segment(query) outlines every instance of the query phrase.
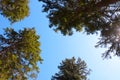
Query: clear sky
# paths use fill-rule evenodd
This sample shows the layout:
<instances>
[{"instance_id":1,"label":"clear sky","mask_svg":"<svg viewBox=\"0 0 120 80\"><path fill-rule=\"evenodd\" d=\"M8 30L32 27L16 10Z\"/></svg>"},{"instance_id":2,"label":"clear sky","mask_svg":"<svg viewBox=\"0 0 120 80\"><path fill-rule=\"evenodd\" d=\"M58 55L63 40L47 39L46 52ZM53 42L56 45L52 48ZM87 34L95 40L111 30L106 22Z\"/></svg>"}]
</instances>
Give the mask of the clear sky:
<instances>
[{"instance_id":1,"label":"clear sky","mask_svg":"<svg viewBox=\"0 0 120 80\"><path fill-rule=\"evenodd\" d=\"M1 26L0 32L4 31L2 29L6 27L12 27L17 30L22 29L25 27L35 27L36 30L38 35L40 35L41 48L42 52L41 51L41 56L44 60L42 64L38 64L40 68L40 72L38 75L38 76L37 80L51 80L51 76L58 72L58 68L57 67L60 63L60 62L66 58L70 58L74 56L77 58L79 57L87 63L88 68L92 69L91 74L88 76L90 80L120 80L120 58L116 57L114 57L111 59L107 59L103 60L103 59L101 56L105 49L100 48L96 48L94 47L98 41L99 35L87 35L82 33L76 33L76 32L71 36L63 36L63 35L59 33L55 33L53 30L48 27L49 23L48 19L46 18L46 14L41 12L42 10L42 8L41 3L36 0L30 0L30 4L29 2L30 8L30 15L23 20L14 24L10 25L10 22L6 19L4 17L0 16L0 28Z\"/></svg>"}]
</instances>

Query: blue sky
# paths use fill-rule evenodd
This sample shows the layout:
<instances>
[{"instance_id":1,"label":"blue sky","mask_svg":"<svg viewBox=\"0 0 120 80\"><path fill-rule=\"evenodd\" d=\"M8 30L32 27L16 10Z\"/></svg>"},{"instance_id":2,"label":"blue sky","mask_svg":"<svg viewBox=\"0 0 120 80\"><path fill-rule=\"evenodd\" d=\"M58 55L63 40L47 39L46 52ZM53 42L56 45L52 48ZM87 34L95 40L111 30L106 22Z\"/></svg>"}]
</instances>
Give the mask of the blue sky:
<instances>
[{"instance_id":1,"label":"blue sky","mask_svg":"<svg viewBox=\"0 0 120 80\"><path fill-rule=\"evenodd\" d=\"M57 66L61 63L60 62L66 58L70 58L74 56L77 58L79 57L87 63L88 67L88 68L92 69L91 74L88 76L90 80L120 80L120 58L116 57L114 57L111 59L107 59L103 60L103 59L101 56L105 49L101 48L96 48L94 47L98 40L99 36L100 35L87 35L82 33L84 32L79 33L75 32L72 36L63 36L63 35L59 33L55 33L53 30L48 27L49 23L48 19L46 18L46 14L41 12L42 11L41 4L41 3L36 0L30 0L30 15L23 20L14 24L10 25L10 22L6 19L4 17L0 16L0 28L1 26L0 32L2 32L4 27L12 27L17 30L22 29L25 27L35 27L36 30L38 35L40 35L41 48L42 52L41 51L41 56L44 60L42 64L38 64L38 65L40 68L40 72L38 75L38 76L37 80L50 80L52 75L59 71L58 70Z\"/></svg>"}]
</instances>

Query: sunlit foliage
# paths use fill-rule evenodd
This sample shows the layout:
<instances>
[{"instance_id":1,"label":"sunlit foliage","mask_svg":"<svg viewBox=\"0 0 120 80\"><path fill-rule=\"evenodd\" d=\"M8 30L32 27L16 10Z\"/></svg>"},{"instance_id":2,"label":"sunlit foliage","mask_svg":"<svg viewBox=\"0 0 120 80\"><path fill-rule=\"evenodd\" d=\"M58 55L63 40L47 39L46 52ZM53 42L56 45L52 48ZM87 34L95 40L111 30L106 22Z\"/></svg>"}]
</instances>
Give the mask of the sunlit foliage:
<instances>
[{"instance_id":1,"label":"sunlit foliage","mask_svg":"<svg viewBox=\"0 0 120 80\"><path fill-rule=\"evenodd\" d=\"M19 21L23 19L27 16L29 15L29 9L28 4L28 0L0 0L0 13L5 17L9 19L12 23L15 22Z\"/></svg>"},{"instance_id":2,"label":"sunlit foliage","mask_svg":"<svg viewBox=\"0 0 120 80\"><path fill-rule=\"evenodd\" d=\"M63 63L59 63L61 64L57 67L61 70L53 76L52 75L52 79L50 80L87 80L87 76L90 72L91 71L87 69L87 67L86 63L79 58L78 58L77 62L76 60L73 56L71 59L66 59L63 61L61 62Z\"/></svg>"},{"instance_id":3,"label":"sunlit foliage","mask_svg":"<svg viewBox=\"0 0 120 80\"><path fill-rule=\"evenodd\" d=\"M38 62L42 62L42 60L40 56L40 51L41 53L40 46L39 37L40 36L36 35L36 32L34 28L30 29L28 28L24 28L24 30L19 30L18 32L11 28L6 28L5 31L4 35L0 35L0 80L27 80L31 78L35 78L37 73L39 70L38 66L37 65Z\"/></svg>"}]
</instances>

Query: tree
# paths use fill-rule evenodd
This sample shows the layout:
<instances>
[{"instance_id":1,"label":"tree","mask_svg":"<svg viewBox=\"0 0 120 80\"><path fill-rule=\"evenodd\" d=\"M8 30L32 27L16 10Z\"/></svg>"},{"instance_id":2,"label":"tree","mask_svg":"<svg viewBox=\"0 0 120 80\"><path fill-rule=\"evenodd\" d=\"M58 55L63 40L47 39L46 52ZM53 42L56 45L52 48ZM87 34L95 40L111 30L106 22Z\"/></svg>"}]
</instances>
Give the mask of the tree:
<instances>
[{"instance_id":1,"label":"tree","mask_svg":"<svg viewBox=\"0 0 120 80\"><path fill-rule=\"evenodd\" d=\"M90 72L91 71L87 69L87 67L86 63L79 58L78 58L77 62L76 60L73 56L71 59L66 59L63 61L61 61L63 62L59 64L61 65L57 67L61 70L53 76L52 75L52 79L50 80L87 80L87 76Z\"/></svg>"},{"instance_id":2,"label":"tree","mask_svg":"<svg viewBox=\"0 0 120 80\"><path fill-rule=\"evenodd\" d=\"M39 0L39 1L44 3L43 6L43 12L47 12L48 13L47 17L49 18L50 24L49 26L54 28L54 29L56 32L59 31L64 35L71 35L73 34L73 30L75 30L79 32L83 29L88 34L92 34L100 32L101 38L99 42L98 40L98 45L96 46L103 46L110 45L108 50L104 53L104 57L106 57L110 56L110 54L112 51L115 55L120 56L120 51L119 46L120 48L119 42L120 40L118 40L116 42L116 36L118 38L118 33L114 34L115 31L119 28L120 18L120 1L118 0ZM117 25L114 24L118 23L117 24Z\"/></svg>"},{"instance_id":3,"label":"tree","mask_svg":"<svg viewBox=\"0 0 120 80\"><path fill-rule=\"evenodd\" d=\"M34 28L28 29L30 28L24 28L24 30L19 30L18 32L11 28L7 28L5 29L5 33L4 35L0 35L0 80L27 80L31 78L35 79L34 78L36 77L36 73L40 70L39 69L37 65L38 62L42 62L42 60L40 56L40 53L41 51L39 47L40 45L39 40L38 42L39 37L40 36L36 35L36 32Z\"/></svg>"},{"instance_id":4,"label":"tree","mask_svg":"<svg viewBox=\"0 0 120 80\"><path fill-rule=\"evenodd\" d=\"M0 0L0 13L5 17L9 19L12 23L15 22L19 21L23 19L27 16L29 15L29 9L28 4L28 0Z\"/></svg>"}]
</instances>

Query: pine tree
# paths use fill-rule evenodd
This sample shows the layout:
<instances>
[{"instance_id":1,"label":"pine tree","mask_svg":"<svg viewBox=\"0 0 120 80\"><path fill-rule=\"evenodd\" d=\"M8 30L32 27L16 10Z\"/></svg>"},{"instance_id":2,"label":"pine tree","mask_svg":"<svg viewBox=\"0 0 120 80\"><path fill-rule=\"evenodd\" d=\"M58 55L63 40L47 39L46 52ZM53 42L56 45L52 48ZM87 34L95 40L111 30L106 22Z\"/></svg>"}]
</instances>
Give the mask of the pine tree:
<instances>
[{"instance_id":1,"label":"pine tree","mask_svg":"<svg viewBox=\"0 0 120 80\"><path fill-rule=\"evenodd\" d=\"M61 64L57 67L61 70L53 76L52 75L52 79L50 80L87 80L87 76L90 72L91 71L87 69L87 67L86 63L79 58L78 58L77 62L76 60L73 56L71 59L66 59L63 61L61 62L63 63L59 63Z\"/></svg>"},{"instance_id":2,"label":"pine tree","mask_svg":"<svg viewBox=\"0 0 120 80\"><path fill-rule=\"evenodd\" d=\"M83 30L88 34L94 34L99 32L100 34L100 41L98 41L97 47L99 46L104 47L108 47L108 49L103 55L103 57L111 57L111 53L120 57L120 45L119 30L120 24L119 26L120 20L120 0L38 0L44 3L43 6L43 12L47 12L48 13L47 17L49 18L50 24L49 26L53 28L56 32L59 31L64 35L71 35L73 34L73 30L75 30L79 32Z\"/></svg>"},{"instance_id":3,"label":"pine tree","mask_svg":"<svg viewBox=\"0 0 120 80\"><path fill-rule=\"evenodd\" d=\"M28 4L28 0L0 0L0 12L4 17L8 18L11 22L11 23L19 21L23 19L27 16L29 15L29 9Z\"/></svg>"},{"instance_id":4,"label":"pine tree","mask_svg":"<svg viewBox=\"0 0 120 80\"><path fill-rule=\"evenodd\" d=\"M37 65L38 62L42 62L42 60L40 56L40 51L41 53L40 46L39 37L36 33L34 28L30 29L28 28L24 28L24 30L19 30L18 32L11 28L7 28L5 29L5 33L4 35L0 35L0 80L27 80L31 78L35 79L34 78L36 77L36 73L39 72L39 69Z\"/></svg>"}]
</instances>

